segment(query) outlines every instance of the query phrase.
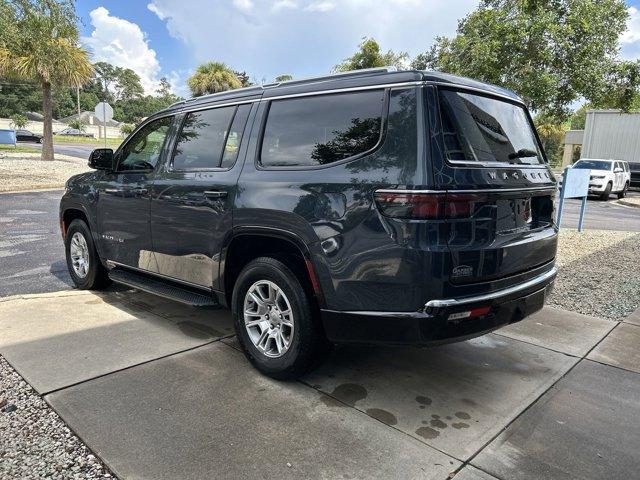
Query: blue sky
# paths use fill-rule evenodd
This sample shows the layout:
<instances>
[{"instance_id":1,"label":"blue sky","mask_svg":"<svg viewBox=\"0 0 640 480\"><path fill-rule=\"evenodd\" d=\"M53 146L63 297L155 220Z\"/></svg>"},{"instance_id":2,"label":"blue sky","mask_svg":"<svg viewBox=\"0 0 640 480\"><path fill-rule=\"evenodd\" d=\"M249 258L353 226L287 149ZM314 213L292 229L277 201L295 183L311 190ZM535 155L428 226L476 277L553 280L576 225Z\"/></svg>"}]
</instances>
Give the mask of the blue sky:
<instances>
[{"instance_id":1,"label":"blue sky","mask_svg":"<svg viewBox=\"0 0 640 480\"><path fill-rule=\"evenodd\" d=\"M94 59L133 69L140 75L146 91L152 93L159 78L166 75L179 95L188 96L185 80L197 65L209 60L223 61L235 69L246 70L254 81L271 81L277 75L287 73L299 77L326 73L340 60L350 55L364 36L372 36L381 43L382 48L408 52L412 56L427 49L438 35L451 35L455 32L457 21L477 6L479 0L108 0L78 0L77 7L82 23L82 43L92 51ZM629 0L628 4L631 17L628 30L622 37L622 56L626 58L640 58L640 0Z\"/></svg>"}]
</instances>

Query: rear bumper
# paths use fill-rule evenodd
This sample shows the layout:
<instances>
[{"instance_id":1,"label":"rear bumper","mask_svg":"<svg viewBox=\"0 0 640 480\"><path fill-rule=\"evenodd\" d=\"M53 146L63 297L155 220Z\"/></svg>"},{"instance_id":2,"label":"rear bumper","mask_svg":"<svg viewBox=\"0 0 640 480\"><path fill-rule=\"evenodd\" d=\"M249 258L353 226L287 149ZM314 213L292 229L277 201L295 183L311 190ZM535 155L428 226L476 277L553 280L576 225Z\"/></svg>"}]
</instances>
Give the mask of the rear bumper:
<instances>
[{"instance_id":1,"label":"rear bumper","mask_svg":"<svg viewBox=\"0 0 640 480\"><path fill-rule=\"evenodd\" d=\"M321 314L326 334L330 341L337 343L349 343L419 345L432 345L460 341L479 336L506 325L516 322L541 309L557 275L557 268L552 269L523 283L482 295L429 301L423 310L418 312L396 312L344 311L322 310ZM491 311L487 314L479 317L468 319L450 319L452 315L480 307L491 306Z\"/></svg>"}]
</instances>

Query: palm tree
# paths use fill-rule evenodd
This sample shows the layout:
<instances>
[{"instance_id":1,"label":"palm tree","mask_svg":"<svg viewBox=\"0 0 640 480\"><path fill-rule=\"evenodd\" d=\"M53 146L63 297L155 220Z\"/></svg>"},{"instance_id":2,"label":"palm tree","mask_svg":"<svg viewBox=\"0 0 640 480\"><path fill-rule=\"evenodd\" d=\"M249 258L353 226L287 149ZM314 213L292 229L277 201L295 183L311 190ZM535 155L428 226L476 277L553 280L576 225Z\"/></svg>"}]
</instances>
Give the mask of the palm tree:
<instances>
[{"instance_id":1,"label":"palm tree","mask_svg":"<svg viewBox=\"0 0 640 480\"><path fill-rule=\"evenodd\" d=\"M188 79L188 84L193 96L200 96L206 94L214 93L241 88L242 84L240 80L234 72L226 64L219 62L207 62L197 68L195 73Z\"/></svg>"},{"instance_id":2,"label":"palm tree","mask_svg":"<svg viewBox=\"0 0 640 480\"><path fill-rule=\"evenodd\" d=\"M0 11L0 30L5 32L0 41L0 74L25 79L37 81L42 86L44 114L42 160L53 160L52 113L52 86L60 87L80 85L92 78L93 70L87 51L78 46L77 19L72 1L53 2L49 0L7 0Z\"/></svg>"}]
</instances>

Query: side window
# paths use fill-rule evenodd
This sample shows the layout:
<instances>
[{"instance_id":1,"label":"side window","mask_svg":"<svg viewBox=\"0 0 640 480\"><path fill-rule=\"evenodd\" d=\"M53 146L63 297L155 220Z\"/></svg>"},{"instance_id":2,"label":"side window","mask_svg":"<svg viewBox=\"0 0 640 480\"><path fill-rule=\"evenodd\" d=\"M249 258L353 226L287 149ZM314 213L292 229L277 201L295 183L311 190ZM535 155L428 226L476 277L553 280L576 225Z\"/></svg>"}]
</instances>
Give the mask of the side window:
<instances>
[{"instance_id":1,"label":"side window","mask_svg":"<svg viewBox=\"0 0 640 480\"><path fill-rule=\"evenodd\" d=\"M245 104L238 107L228 134L220 166L223 168L230 168L235 164L237 157L243 133L251 108L251 104Z\"/></svg>"},{"instance_id":2,"label":"side window","mask_svg":"<svg viewBox=\"0 0 640 480\"><path fill-rule=\"evenodd\" d=\"M219 166L229 127L237 107L231 106L188 113L185 118L179 135L177 139L173 160L173 170L187 170L209 168L215 168Z\"/></svg>"},{"instance_id":3,"label":"side window","mask_svg":"<svg viewBox=\"0 0 640 480\"><path fill-rule=\"evenodd\" d=\"M621 169L622 167L620 163L621 162L615 162L614 165L614 172L615 170L620 168Z\"/></svg>"},{"instance_id":4,"label":"side window","mask_svg":"<svg viewBox=\"0 0 640 480\"><path fill-rule=\"evenodd\" d=\"M315 166L329 164L370 150L378 143L381 132L384 91L377 90L351 93L333 94L271 101L263 137L260 162L264 166Z\"/></svg>"},{"instance_id":5,"label":"side window","mask_svg":"<svg viewBox=\"0 0 640 480\"><path fill-rule=\"evenodd\" d=\"M149 123L140 129L126 144L123 148L118 166L118 171L141 170L150 170L154 169L160 157L162 149L170 127L173 120L172 116L168 117L164 117Z\"/></svg>"}]
</instances>

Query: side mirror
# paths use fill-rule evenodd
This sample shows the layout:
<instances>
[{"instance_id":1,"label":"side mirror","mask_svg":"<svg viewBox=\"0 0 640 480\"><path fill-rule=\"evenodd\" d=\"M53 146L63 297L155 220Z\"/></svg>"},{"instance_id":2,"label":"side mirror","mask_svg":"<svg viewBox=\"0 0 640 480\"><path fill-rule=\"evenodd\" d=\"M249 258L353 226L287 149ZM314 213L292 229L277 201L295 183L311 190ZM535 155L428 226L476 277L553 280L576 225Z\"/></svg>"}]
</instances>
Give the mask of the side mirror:
<instances>
[{"instance_id":1,"label":"side mirror","mask_svg":"<svg viewBox=\"0 0 640 480\"><path fill-rule=\"evenodd\" d=\"M88 166L93 169L100 170L112 171L115 169L114 160L114 153L112 149L104 148L100 148L92 151L92 152L89 158Z\"/></svg>"},{"instance_id":2,"label":"side mirror","mask_svg":"<svg viewBox=\"0 0 640 480\"><path fill-rule=\"evenodd\" d=\"M615 168L614 171L614 173L622 173L624 170L623 169L618 167L619 168Z\"/></svg>"}]
</instances>

